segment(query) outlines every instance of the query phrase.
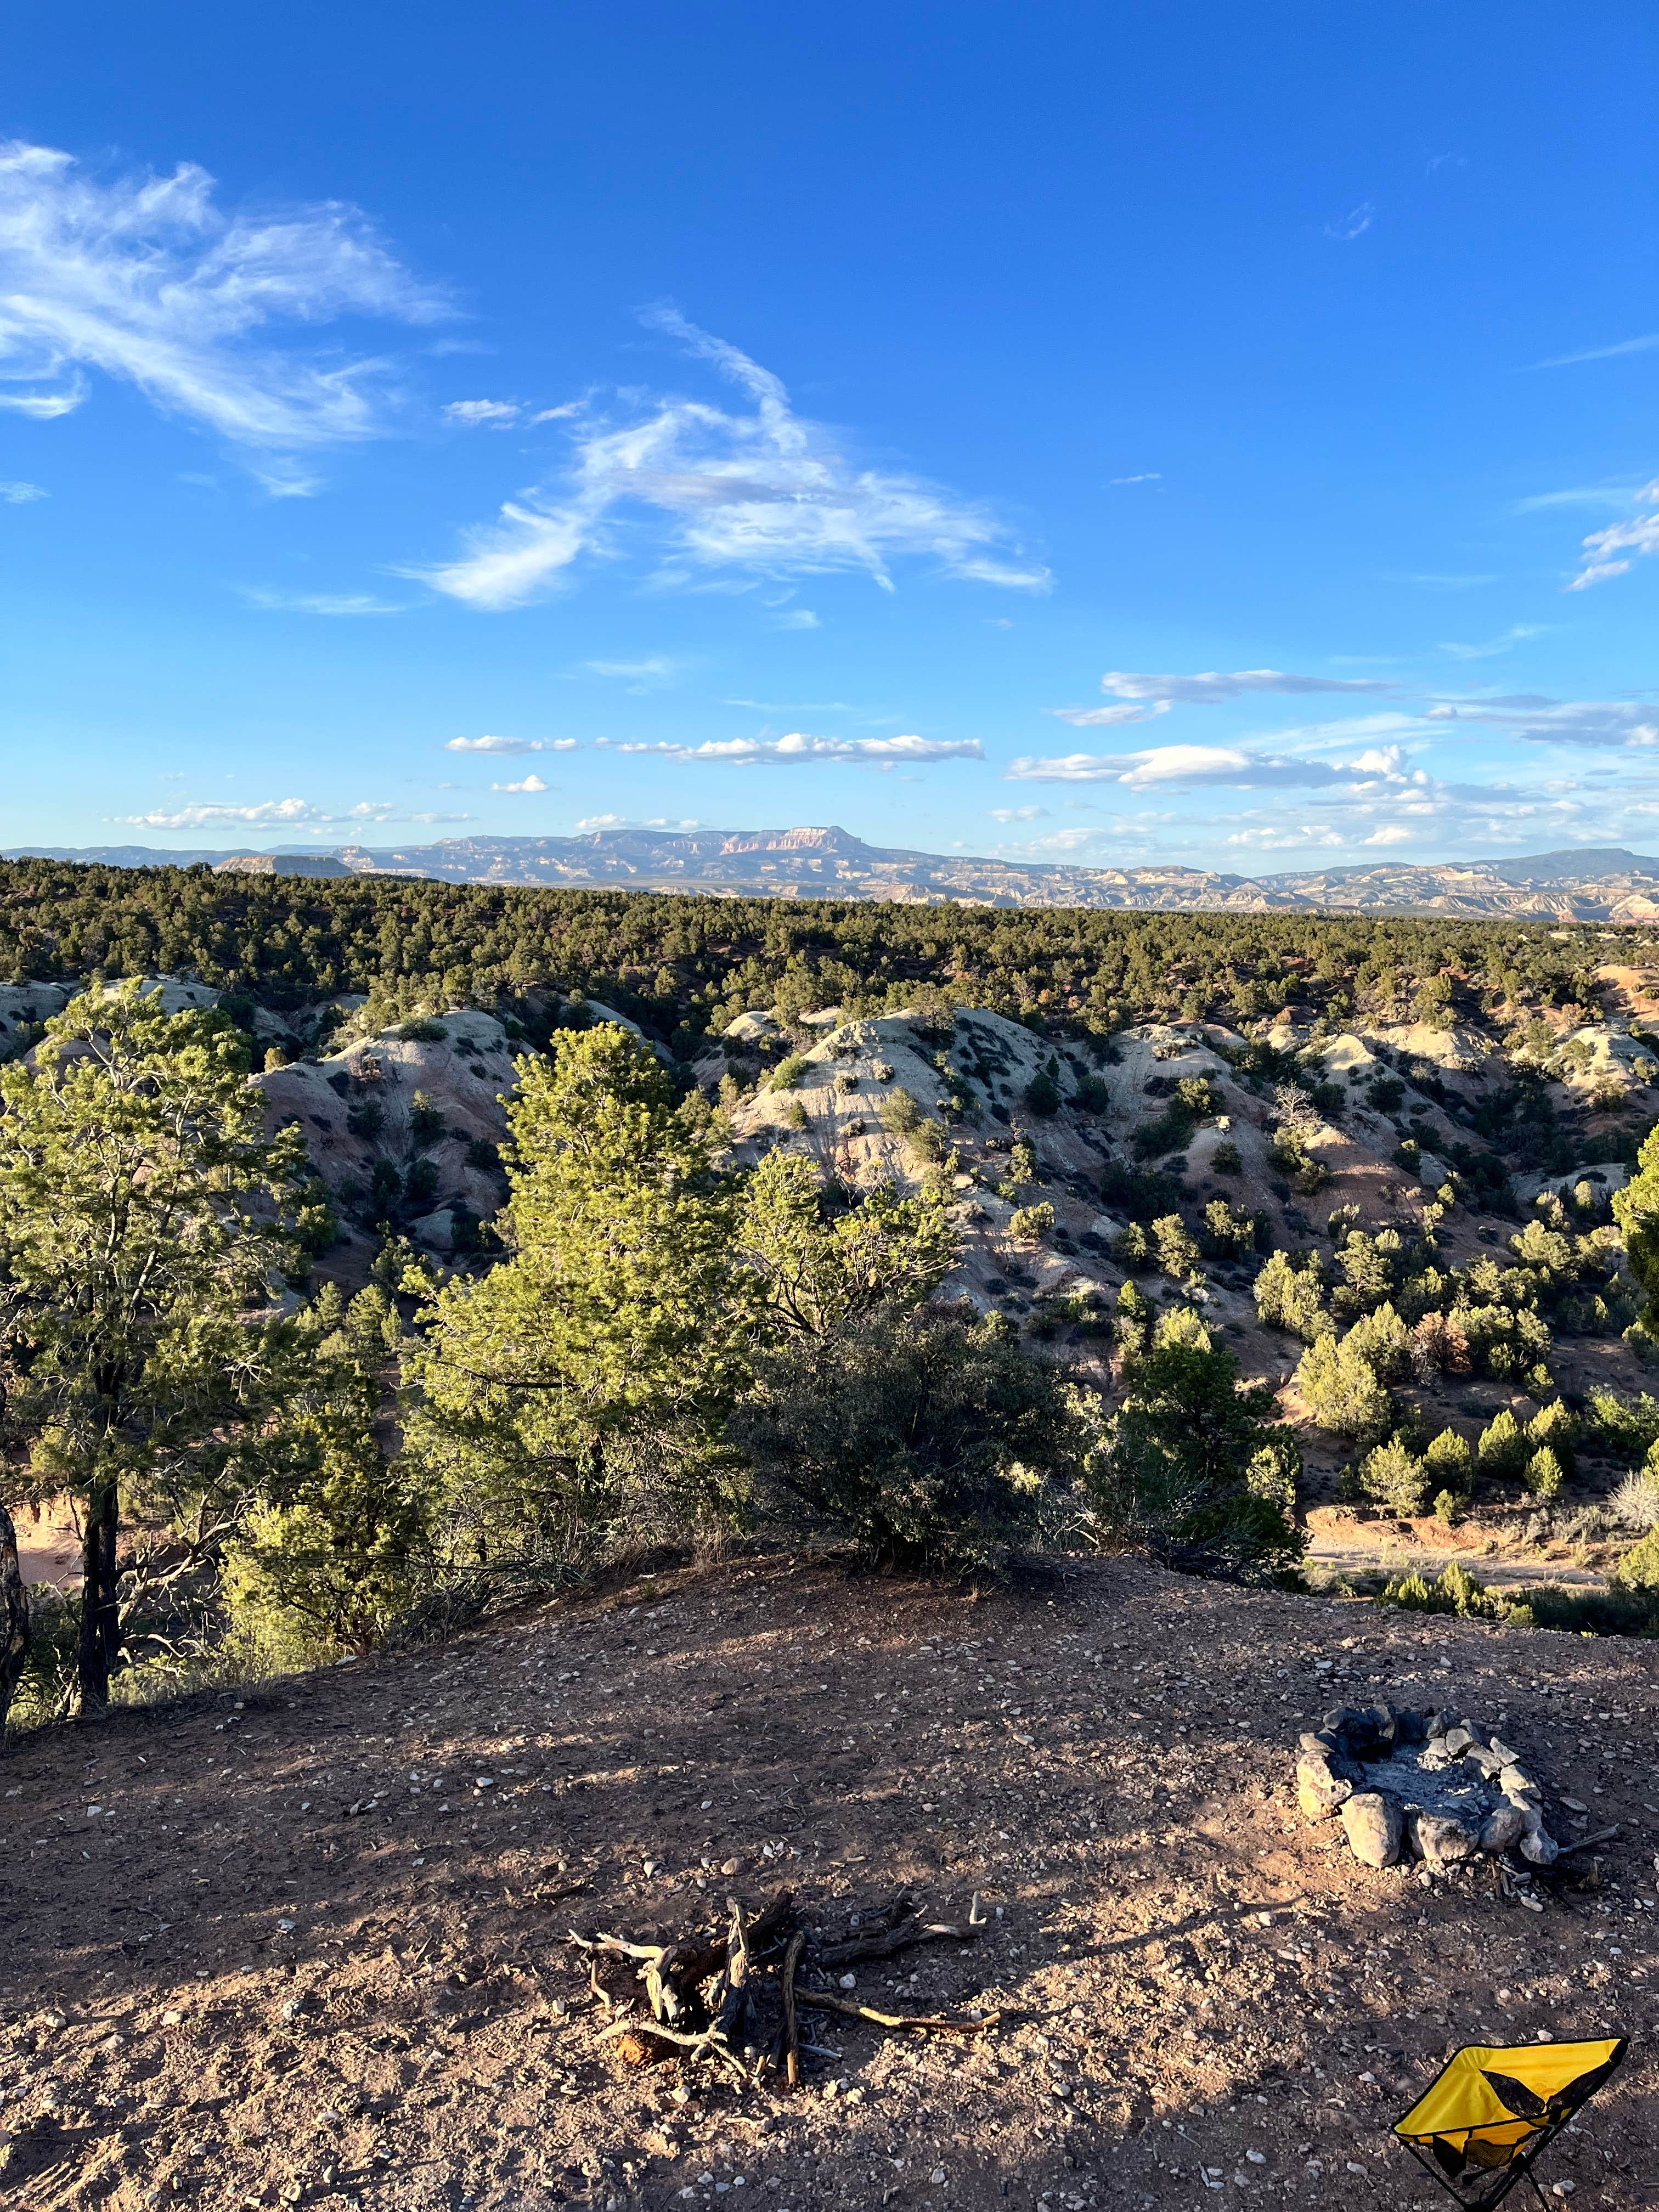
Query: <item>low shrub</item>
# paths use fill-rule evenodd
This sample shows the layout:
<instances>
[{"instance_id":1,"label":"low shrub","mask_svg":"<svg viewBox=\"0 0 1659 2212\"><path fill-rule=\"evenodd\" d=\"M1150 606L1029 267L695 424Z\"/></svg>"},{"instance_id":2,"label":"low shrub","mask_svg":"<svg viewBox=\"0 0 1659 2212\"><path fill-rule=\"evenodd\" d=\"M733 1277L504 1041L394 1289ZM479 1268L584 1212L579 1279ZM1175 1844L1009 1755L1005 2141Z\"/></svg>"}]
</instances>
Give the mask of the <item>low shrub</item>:
<instances>
[{"instance_id":1,"label":"low shrub","mask_svg":"<svg viewBox=\"0 0 1659 2212\"><path fill-rule=\"evenodd\" d=\"M1504 1619L1510 1608L1501 1595L1488 1589L1456 1563L1449 1563L1431 1584L1416 1571L1390 1579L1381 1594L1381 1601L1413 1611L1468 1618Z\"/></svg>"},{"instance_id":2,"label":"low shrub","mask_svg":"<svg viewBox=\"0 0 1659 2212\"><path fill-rule=\"evenodd\" d=\"M1483 1474L1501 1477L1522 1474L1532 1455L1528 1436L1508 1408L1499 1411L1480 1437L1478 1449L1480 1468Z\"/></svg>"},{"instance_id":3,"label":"low shrub","mask_svg":"<svg viewBox=\"0 0 1659 2212\"><path fill-rule=\"evenodd\" d=\"M1646 1392L1634 1401L1622 1400L1608 1389L1600 1388L1591 1390L1584 1419L1585 1440L1598 1449L1632 1465L1638 1464L1659 1442L1659 1402Z\"/></svg>"},{"instance_id":4,"label":"low shrub","mask_svg":"<svg viewBox=\"0 0 1659 2212\"><path fill-rule=\"evenodd\" d=\"M1080 1443L1063 1377L1024 1355L1002 1316L980 1320L964 1307L933 1305L787 1348L763 1363L755 1394L733 1413L730 1437L754 1469L762 1515L826 1524L851 1536L866 1559L882 1565L981 1568L992 1565L1037 1535L1048 1494L1044 1479L1069 1472Z\"/></svg>"},{"instance_id":5,"label":"low shrub","mask_svg":"<svg viewBox=\"0 0 1659 2212\"><path fill-rule=\"evenodd\" d=\"M1430 1474L1442 1482L1448 1490L1461 1496L1468 1495L1473 1481L1474 1460L1471 1445L1456 1431L1448 1428L1440 1431L1430 1443L1425 1453L1425 1466Z\"/></svg>"},{"instance_id":6,"label":"low shrub","mask_svg":"<svg viewBox=\"0 0 1659 2212\"><path fill-rule=\"evenodd\" d=\"M1532 1453L1522 1471L1522 1482L1528 1493L1543 1502L1551 1502L1560 1496L1565 1486L1565 1478L1560 1460L1553 1449L1546 1446Z\"/></svg>"},{"instance_id":7,"label":"low shrub","mask_svg":"<svg viewBox=\"0 0 1659 2212\"><path fill-rule=\"evenodd\" d=\"M1363 1495L1391 1513L1408 1518L1422 1515L1427 1505L1431 1484L1424 1462L1413 1454L1398 1435L1373 1449L1358 1463L1358 1484Z\"/></svg>"},{"instance_id":8,"label":"low shrub","mask_svg":"<svg viewBox=\"0 0 1659 2212\"><path fill-rule=\"evenodd\" d=\"M1659 1525L1659 1474L1644 1469L1626 1475L1614 1490L1608 1502L1612 1515L1622 1525L1644 1533Z\"/></svg>"}]
</instances>

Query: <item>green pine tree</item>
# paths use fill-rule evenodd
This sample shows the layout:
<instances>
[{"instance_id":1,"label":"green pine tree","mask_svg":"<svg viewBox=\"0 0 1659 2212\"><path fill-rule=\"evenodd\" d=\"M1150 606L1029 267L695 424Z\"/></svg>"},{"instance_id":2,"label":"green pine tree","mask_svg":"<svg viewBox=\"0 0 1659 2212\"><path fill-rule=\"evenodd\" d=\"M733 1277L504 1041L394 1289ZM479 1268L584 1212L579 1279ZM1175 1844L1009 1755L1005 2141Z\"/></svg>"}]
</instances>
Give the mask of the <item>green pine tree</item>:
<instances>
[{"instance_id":1,"label":"green pine tree","mask_svg":"<svg viewBox=\"0 0 1659 2212\"><path fill-rule=\"evenodd\" d=\"M677 1108L668 1079L646 1045L614 1024L556 1034L550 1057L520 1061L520 1082L508 1109L508 1201L495 1224L509 1255L488 1273L423 1291L416 1343L405 1370L413 1391L409 1443L447 1491L450 1510L477 1558L547 1552L568 1558L592 1551L625 1516L727 1509L732 1461L719 1442L726 1416L748 1378L750 1340L762 1284L739 1259L740 1183L714 1170L700 1118Z\"/></svg>"},{"instance_id":2,"label":"green pine tree","mask_svg":"<svg viewBox=\"0 0 1659 2212\"><path fill-rule=\"evenodd\" d=\"M279 1389L288 1329L272 1311L275 1291L297 1256L287 1231L306 1157L296 1131L266 1139L261 1093L247 1085L244 1041L218 1012L160 1013L136 981L80 997L48 1024L35 1054L0 1073L0 1355L9 1370L7 1426L27 1455L33 1487L74 1496L85 1532L77 1692L82 1707L103 1705L122 1650L117 1558L125 1498L174 1514L219 1486L248 1487Z\"/></svg>"}]
</instances>

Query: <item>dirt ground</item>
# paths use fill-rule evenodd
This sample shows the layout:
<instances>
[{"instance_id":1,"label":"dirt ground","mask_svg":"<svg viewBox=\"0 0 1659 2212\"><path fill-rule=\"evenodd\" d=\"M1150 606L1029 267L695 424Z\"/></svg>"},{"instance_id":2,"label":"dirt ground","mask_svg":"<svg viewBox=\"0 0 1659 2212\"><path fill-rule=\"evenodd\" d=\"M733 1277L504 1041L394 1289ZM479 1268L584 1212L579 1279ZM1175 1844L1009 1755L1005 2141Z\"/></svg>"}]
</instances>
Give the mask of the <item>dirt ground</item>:
<instances>
[{"instance_id":1,"label":"dirt ground","mask_svg":"<svg viewBox=\"0 0 1659 2212\"><path fill-rule=\"evenodd\" d=\"M32 1736L0 1761L0 2203L9 2208L202 2204L386 2208L702 2207L1197 2207L1214 2202L1427 2206L1439 2197L1387 2129L1457 2045L1629 2033L1632 2057L1544 2166L1546 2182L1609 2212L1659 2202L1659 2100L1647 2036L1658 2027L1659 1650L1210 1586L1127 1561L1090 1564L1046 1591L977 1597L951 1588L752 1562L642 1581L614 1598L556 1604L432 1650L283 1680L264 1691ZM991 1923L972 1948L928 1947L860 1971L859 1996L888 2009L998 2011L999 2028L964 2046L818 2017L819 2058L793 2097L623 2063L565 1931L680 1932L702 1923L729 1893L757 1904L785 1882L807 1919L836 1922L903 1885L953 1918L980 1893ZM1465 1710L1531 1752L1559 1833L1619 1822L1600 1888L1527 1910L1501 1898L1490 1864L1458 1882L1364 1869L1293 1807L1295 1737L1331 1701L1379 1698Z\"/></svg>"},{"instance_id":2,"label":"dirt ground","mask_svg":"<svg viewBox=\"0 0 1659 2212\"><path fill-rule=\"evenodd\" d=\"M27 1585L78 1582L81 1567L81 1535L73 1514L66 1502L16 1507L13 1511L22 1580Z\"/></svg>"}]
</instances>

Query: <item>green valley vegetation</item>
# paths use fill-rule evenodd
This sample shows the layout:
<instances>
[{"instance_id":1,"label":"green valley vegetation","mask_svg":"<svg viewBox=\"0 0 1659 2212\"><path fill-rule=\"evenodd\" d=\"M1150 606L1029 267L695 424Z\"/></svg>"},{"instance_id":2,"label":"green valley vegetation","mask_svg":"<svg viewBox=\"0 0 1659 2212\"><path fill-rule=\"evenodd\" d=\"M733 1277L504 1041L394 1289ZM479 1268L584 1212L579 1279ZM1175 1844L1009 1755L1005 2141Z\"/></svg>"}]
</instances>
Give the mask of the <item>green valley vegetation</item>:
<instances>
[{"instance_id":1,"label":"green valley vegetation","mask_svg":"<svg viewBox=\"0 0 1659 2212\"><path fill-rule=\"evenodd\" d=\"M1595 968L1611 957L1642 958L1643 933L1514 924L1241 912L1182 915L705 897L603 890L556 891L386 878L316 878L216 874L205 866L142 871L31 859L0 863L0 975L21 981L190 974L218 989L283 1010L338 993L368 993L388 1010L420 1011L437 1003L509 1006L538 992L579 993L615 1006L682 1054L749 1006L775 1006L786 1019L801 1009L837 1004L850 1014L917 1004L919 993L1092 1036L1149 1019L1207 1019L1243 1026L1291 1006L1340 1028L1360 1008L1440 1025L1506 1009L1522 1024L1551 1010L1596 1004ZM1504 1114L1524 1123L1536 1103L1521 1082ZM1047 1070L1034 1111L1054 1111L1060 1088ZM1203 1102L1176 1096L1169 1114L1189 1118ZM1292 1120L1285 1136L1292 1158L1301 1133ZM1547 1030L1529 1048L1541 1054L1553 1042Z\"/></svg>"},{"instance_id":2,"label":"green valley vegetation","mask_svg":"<svg viewBox=\"0 0 1659 2212\"><path fill-rule=\"evenodd\" d=\"M166 1665L147 1651L117 1552L124 1511L216 1577L219 1662L258 1668L373 1647L442 1588L498 1574L555 1583L654 1547L767 1531L784 1540L848 1539L870 1562L981 1571L1035 1542L1158 1540L1224 1571L1256 1572L1295 1556L1282 1472L1271 1496L1257 1478L1270 1437L1263 1394L1239 1391L1233 1362L1196 1331L1163 1327L1115 1424L1060 1368L1030 1358L1007 1320L934 1297L957 1252L939 1198L880 1188L854 1200L781 1152L744 1173L720 1165L705 1103L686 1097L640 1040L610 1023L556 1035L552 1052L525 1060L502 1152L509 1197L494 1230L497 1258L440 1279L405 1247L388 1246L380 1279L349 1299L331 1285L296 1301L304 1258L293 1227L304 1176L295 1144L264 1139L241 1039L221 1013L158 1014L132 985L87 995L52 1022L37 1051L5 1070L0 1156L10 1487L71 1494L86 1528L85 1602L47 1709L88 1709ZM1204 1392L1201 1419L1176 1413L1188 1384Z\"/></svg>"},{"instance_id":3,"label":"green valley vegetation","mask_svg":"<svg viewBox=\"0 0 1659 2212\"><path fill-rule=\"evenodd\" d=\"M1455 1526L1493 1507L1544 1528L1595 1512L1633 1558L1659 1515L1659 1407L1629 1381L1659 1354L1659 1173L1638 1037L1615 1066L1601 1010L1613 963L1644 954L1635 933L1498 923L882 906L116 869L0 864L0 958L11 971L0 1081L0 1502L70 1499L84 1536L82 1603L42 1603L15 1710L25 1721L161 1689L197 1670L272 1668L376 1645L667 1547L842 1543L868 1566L1000 1573L1022 1552L1136 1547L1182 1569L1271 1583L1297 1576L1310 1485L1335 1481L1355 1510ZM219 1002L168 1015L132 978L181 974ZM1599 1340L1624 1380L1585 1389L1573 1347ZM1382 1182L1328 1190L1348 1146ZM1593 1164L1638 1170L1610 1206ZM327 1281L343 1224L356 1256Z\"/></svg>"}]
</instances>

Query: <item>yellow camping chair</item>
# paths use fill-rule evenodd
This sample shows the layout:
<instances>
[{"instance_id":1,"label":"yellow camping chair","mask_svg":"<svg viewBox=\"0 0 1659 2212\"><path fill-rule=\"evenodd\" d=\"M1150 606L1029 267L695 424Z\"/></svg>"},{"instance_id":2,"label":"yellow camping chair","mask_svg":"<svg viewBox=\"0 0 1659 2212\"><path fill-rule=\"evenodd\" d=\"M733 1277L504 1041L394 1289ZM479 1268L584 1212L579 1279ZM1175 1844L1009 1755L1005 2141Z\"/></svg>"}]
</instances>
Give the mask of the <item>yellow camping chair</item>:
<instances>
[{"instance_id":1,"label":"yellow camping chair","mask_svg":"<svg viewBox=\"0 0 1659 2212\"><path fill-rule=\"evenodd\" d=\"M1466 2045L1454 2055L1422 2098L1394 2127L1410 2152L1471 2212L1491 2212L1523 2177L1543 2202L1530 2168L1548 2142L1622 2063L1627 2046L1625 2038L1601 2040L1542 2043L1513 2046Z\"/></svg>"}]
</instances>

